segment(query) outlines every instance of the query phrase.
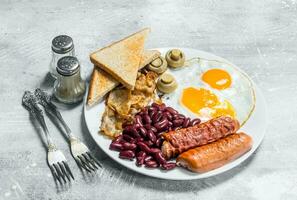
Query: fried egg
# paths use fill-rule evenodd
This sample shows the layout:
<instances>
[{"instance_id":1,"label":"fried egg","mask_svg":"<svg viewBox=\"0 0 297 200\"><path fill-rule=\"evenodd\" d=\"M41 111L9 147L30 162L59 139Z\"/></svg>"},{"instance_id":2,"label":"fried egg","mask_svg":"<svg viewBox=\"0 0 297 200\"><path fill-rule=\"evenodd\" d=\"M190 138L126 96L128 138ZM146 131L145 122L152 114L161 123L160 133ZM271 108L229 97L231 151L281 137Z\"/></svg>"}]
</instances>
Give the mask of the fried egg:
<instances>
[{"instance_id":1,"label":"fried egg","mask_svg":"<svg viewBox=\"0 0 297 200\"><path fill-rule=\"evenodd\" d=\"M168 70L167 72L172 74L177 79L178 87L176 91L170 94L166 94L163 99L165 104L170 105L186 115L192 117L198 117L205 121L218 116L225 115L237 118L240 122L242 124L248 119L254 107L255 99L253 87L251 82L245 74L232 65L228 63L217 61L209 61L200 59L199 62L193 62L182 68L177 70Z\"/></svg>"}]
</instances>

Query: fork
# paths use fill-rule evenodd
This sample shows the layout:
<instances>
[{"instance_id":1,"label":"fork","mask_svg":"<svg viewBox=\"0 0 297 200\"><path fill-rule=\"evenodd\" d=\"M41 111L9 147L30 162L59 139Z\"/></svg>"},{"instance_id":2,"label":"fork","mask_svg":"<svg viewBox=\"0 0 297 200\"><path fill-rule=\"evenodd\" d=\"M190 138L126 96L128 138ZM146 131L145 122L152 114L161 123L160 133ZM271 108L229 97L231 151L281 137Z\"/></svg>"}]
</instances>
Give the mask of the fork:
<instances>
[{"instance_id":1,"label":"fork","mask_svg":"<svg viewBox=\"0 0 297 200\"><path fill-rule=\"evenodd\" d=\"M52 139L45 122L44 117L43 111L38 107L36 98L35 97L33 93L29 91L25 91L24 95L22 99L22 103L39 122L42 127L46 139L48 152L47 153L47 158L48 164L51 170L54 177L54 179L58 180L61 185L63 180L65 184L66 182L66 177L70 183L71 180L70 177L74 180L74 177L70 169L66 159L63 153L58 149L57 148Z\"/></svg>"},{"instance_id":2,"label":"fork","mask_svg":"<svg viewBox=\"0 0 297 200\"><path fill-rule=\"evenodd\" d=\"M84 169L88 172L97 171L98 167L102 168L102 166L94 157L90 152L90 151L87 146L74 136L71 130L64 120L61 114L57 108L52 102L51 96L44 91L39 88L37 88L34 93L37 99L38 103L42 105L49 114L57 118L58 119L65 130L70 146L72 155L77 163L79 167Z\"/></svg>"}]
</instances>

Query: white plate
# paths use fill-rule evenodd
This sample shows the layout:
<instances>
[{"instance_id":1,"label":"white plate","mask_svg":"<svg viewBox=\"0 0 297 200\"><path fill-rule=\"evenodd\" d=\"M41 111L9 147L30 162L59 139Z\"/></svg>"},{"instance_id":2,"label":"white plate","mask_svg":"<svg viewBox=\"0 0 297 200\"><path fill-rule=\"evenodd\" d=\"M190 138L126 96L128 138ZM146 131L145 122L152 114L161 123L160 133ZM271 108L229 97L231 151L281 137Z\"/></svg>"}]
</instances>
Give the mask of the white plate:
<instances>
[{"instance_id":1,"label":"white plate","mask_svg":"<svg viewBox=\"0 0 297 200\"><path fill-rule=\"evenodd\" d=\"M118 156L118 152L109 150L109 147L111 140L98 133L98 130L100 125L101 117L105 107L104 101L89 109L84 103L84 115L87 127L91 135L100 148L109 156L117 162L122 165L136 172L149 176L163 179L178 180L184 180L199 179L208 177L216 175L224 172L233 168L241 163L249 157L258 147L263 139L265 133L266 125L266 106L264 98L259 88L254 84L255 93L256 97L256 104L255 109L252 115L247 122L241 129L243 131L247 133L252 137L254 142L251 150L239 158L217 169L204 173L199 174L190 172L182 168L178 167L173 170L169 171L165 171L158 169L148 169L144 167L138 167L135 165L135 161L131 161L120 159ZM224 59L206 52L201 51L194 49L185 48L181 48L184 52L188 59L194 57L200 57L208 59L212 59L230 63ZM168 50L174 48L172 47L168 48L161 48L157 49L164 55Z\"/></svg>"}]
</instances>

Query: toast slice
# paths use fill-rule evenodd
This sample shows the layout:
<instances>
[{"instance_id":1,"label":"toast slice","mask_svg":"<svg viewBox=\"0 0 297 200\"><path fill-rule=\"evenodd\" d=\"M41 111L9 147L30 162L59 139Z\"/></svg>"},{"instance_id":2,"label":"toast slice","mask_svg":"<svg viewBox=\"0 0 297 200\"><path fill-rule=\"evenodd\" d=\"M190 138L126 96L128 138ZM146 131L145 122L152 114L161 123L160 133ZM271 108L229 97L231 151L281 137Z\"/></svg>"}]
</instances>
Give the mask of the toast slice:
<instances>
[{"instance_id":1,"label":"toast slice","mask_svg":"<svg viewBox=\"0 0 297 200\"><path fill-rule=\"evenodd\" d=\"M88 94L87 101L87 105L89 106L93 106L103 98L103 96L120 84L120 82L119 82L110 75L101 69L97 66L94 66L94 68L91 77ZM145 50L142 57L140 62L139 69L143 68L145 66L160 56L160 52L156 50Z\"/></svg>"},{"instance_id":2,"label":"toast slice","mask_svg":"<svg viewBox=\"0 0 297 200\"><path fill-rule=\"evenodd\" d=\"M147 36L150 31L149 27L144 29L129 36L108 46L101 49L91 54L90 57L92 63L111 75L117 80L122 83L125 87L132 90L134 87L141 58L143 53L144 43Z\"/></svg>"}]
</instances>

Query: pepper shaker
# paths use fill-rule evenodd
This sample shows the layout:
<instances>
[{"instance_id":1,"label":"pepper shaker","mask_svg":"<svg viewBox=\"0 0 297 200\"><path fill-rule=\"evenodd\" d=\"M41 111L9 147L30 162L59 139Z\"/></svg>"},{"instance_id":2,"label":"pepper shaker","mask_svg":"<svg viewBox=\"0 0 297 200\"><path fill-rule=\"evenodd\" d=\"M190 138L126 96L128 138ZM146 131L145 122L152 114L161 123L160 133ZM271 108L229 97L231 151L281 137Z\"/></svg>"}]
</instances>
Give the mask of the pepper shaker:
<instances>
[{"instance_id":1,"label":"pepper shaker","mask_svg":"<svg viewBox=\"0 0 297 200\"><path fill-rule=\"evenodd\" d=\"M66 56L59 59L57 64L57 68L56 68L58 75L54 85L54 96L61 102L69 104L78 102L82 100L84 96L86 88L85 80L84 82L82 79L80 73L80 66L79 62L77 58L72 56Z\"/></svg>"},{"instance_id":2,"label":"pepper shaker","mask_svg":"<svg viewBox=\"0 0 297 200\"><path fill-rule=\"evenodd\" d=\"M66 35L58 35L60 36L56 36L52 41L52 47L51 45L52 51L52 58L50 64L50 74L56 79L58 75L56 69L58 60L63 57L66 56L75 56L75 53L73 41L71 37Z\"/></svg>"}]
</instances>

